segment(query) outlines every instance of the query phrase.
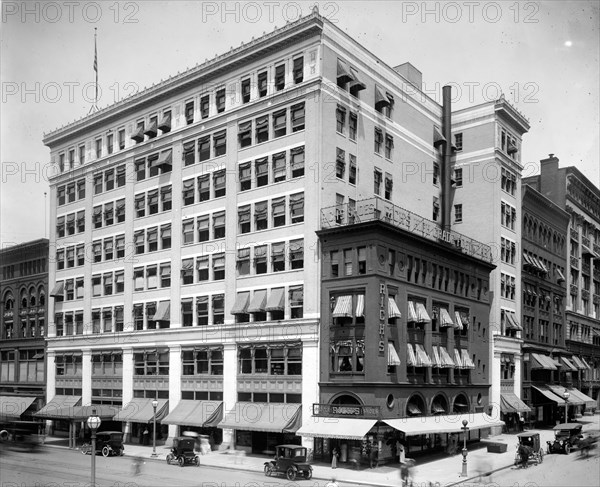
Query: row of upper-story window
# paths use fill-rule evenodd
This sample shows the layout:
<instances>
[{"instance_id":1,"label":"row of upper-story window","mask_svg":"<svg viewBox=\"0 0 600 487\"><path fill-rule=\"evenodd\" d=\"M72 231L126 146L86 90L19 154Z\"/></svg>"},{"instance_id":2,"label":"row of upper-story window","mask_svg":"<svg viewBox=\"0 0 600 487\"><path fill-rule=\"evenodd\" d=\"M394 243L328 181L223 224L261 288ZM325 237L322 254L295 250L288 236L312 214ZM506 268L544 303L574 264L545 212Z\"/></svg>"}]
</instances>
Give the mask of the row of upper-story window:
<instances>
[{"instance_id":1,"label":"row of upper-story window","mask_svg":"<svg viewBox=\"0 0 600 487\"><path fill-rule=\"evenodd\" d=\"M483 293L487 292L485 284L481 278L476 278L458 270L454 270L449 267L429 262L425 259L400 252L388 247L378 246L378 255L372 255L371 249L365 246L328 251L326 265L329 270L328 277L333 278L367 274L368 259L376 268L384 262L386 274L396 278L405 277L406 281L457 295L476 297L479 301Z\"/></svg>"},{"instance_id":2,"label":"row of upper-story window","mask_svg":"<svg viewBox=\"0 0 600 487\"><path fill-rule=\"evenodd\" d=\"M265 321L276 321L285 319L286 302L284 286L275 288L250 291L242 291L237 293L235 302L230 312L235 318L235 323L241 323ZM303 319L304 290L302 285L293 285L288 287L287 309L289 309L289 319Z\"/></svg>"},{"instance_id":3,"label":"row of upper-story window","mask_svg":"<svg viewBox=\"0 0 600 487\"><path fill-rule=\"evenodd\" d=\"M28 315L26 316L19 316L16 322L16 324L13 317L5 317L2 320L2 326L0 332L0 339L4 340L17 339L42 338L45 336L45 316L38 316Z\"/></svg>"},{"instance_id":4,"label":"row of upper-story window","mask_svg":"<svg viewBox=\"0 0 600 487\"><path fill-rule=\"evenodd\" d=\"M303 102L285 108L279 109L271 113L265 114L250 120L239 122L238 127L238 140L239 148L245 148L287 135L289 133L293 133L301 131L305 129L305 103Z\"/></svg>"},{"instance_id":5,"label":"row of upper-story window","mask_svg":"<svg viewBox=\"0 0 600 487\"><path fill-rule=\"evenodd\" d=\"M500 290L500 296L506 299L515 300L516 292L516 281L515 277L504 273L501 273L500 279L501 283Z\"/></svg>"},{"instance_id":6,"label":"row of upper-story window","mask_svg":"<svg viewBox=\"0 0 600 487\"><path fill-rule=\"evenodd\" d=\"M548 320L538 319L532 316L523 316L523 337L527 340L534 340L543 343L550 343L554 345L564 345L563 327L563 323L553 323L552 333L550 336L550 323Z\"/></svg>"},{"instance_id":7,"label":"row of upper-story window","mask_svg":"<svg viewBox=\"0 0 600 487\"><path fill-rule=\"evenodd\" d=\"M22 385L29 383L43 383L45 380L45 370L44 349L34 349L32 350L25 350L15 351L13 350L0 352L0 381L4 383L7 382L13 382Z\"/></svg>"},{"instance_id":8,"label":"row of upper-story window","mask_svg":"<svg viewBox=\"0 0 600 487\"><path fill-rule=\"evenodd\" d=\"M268 67L259 69L255 82L252 75L248 74L241 76L239 80L240 91L238 95L237 84L235 91L225 88L225 83L207 89L199 98L199 104L195 105L197 100L189 98L182 102L184 118L184 125L189 125L222 113L226 111L227 106L232 107L265 97L270 93L274 93L284 90L287 86L301 84L304 80L304 56L302 52L290 58L276 62L274 71ZM172 115L174 108L170 106L155 111L137 119L135 123L135 128L130 138L135 144L139 144L170 132L175 127ZM109 129L106 136L98 136L94 138L93 147L93 152L89 154L91 159L99 159L103 157L125 149L127 144L125 127L120 127L116 129ZM81 165L86 163L86 143L82 143L59 153L59 169L61 173L75 168L76 162ZM227 104L227 95L229 95L231 102ZM76 161L76 152L78 157Z\"/></svg>"},{"instance_id":9,"label":"row of upper-story window","mask_svg":"<svg viewBox=\"0 0 600 487\"><path fill-rule=\"evenodd\" d=\"M274 242L270 244L255 245L238 249L237 253L236 266L237 276L256 275L265 274L269 272L280 272L288 270L304 269L304 239L286 241Z\"/></svg>"},{"instance_id":10,"label":"row of upper-story window","mask_svg":"<svg viewBox=\"0 0 600 487\"><path fill-rule=\"evenodd\" d=\"M279 197L238 207L238 233L242 234L274 228L300 223L304 222L304 191L286 196ZM286 210L286 205L289 210L289 217ZM254 219L251 218L253 213Z\"/></svg>"},{"instance_id":11,"label":"row of upper-story window","mask_svg":"<svg viewBox=\"0 0 600 487\"><path fill-rule=\"evenodd\" d=\"M523 218L522 237L537 243L552 251L557 254L563 254L566 240L565 235L551 228L550 225L545 224L537 218L526 211L523 211Z\"/></svg>"},{"instance_id":12,"label":"row of upper-story window","mask_svg":"<svg viewBox=\"0 0 600 487\"><path fill-rule=\"evenodd\" d=\"M45 288L44 284L39 286L31 286L27 289L23 287L19 293L20 299L21 310L28 308L33 308L37 306L45 306ZM4 310L7 311L13 310L15 306L15 300L12 292L9 290L4 293L2 300L4 304Z\"/></svg>"},{"instance_id":13,"label":"row of upper-story window","mask_svg":"<svg viewBox=\"0 0 600 487\"><path fill-rule=\"evenodd\" d=\"M522 262L524 270L530 274L555 282L560 283L565 281L564 273L565 271L564 267L556 264L538 255L534 252L533 252L524 249Z\"/></svg>"},{"instance_id":14,"label":"row of upper-story window","mask_svg":"<svg viewBox=\"0 0 600 487\"><path fill-rule=\"evenodd\" d=\"M250 161L243 162L238 165L238 172L239 192L244 191L265 186L270 183L276 183L304 176L305 172L305 146L299 146L289 150L289 158L287 150L279 152Z\"/></svg>"},{"instance_id":15,"label":"row of upper-story window","mask_svg":"<svg viewBox=\"0 0 600 487\"><path fill-rule=\"evenodd\" d=\"M24 277L43 273L47 272L47 262L45 258L29 260L18 264L11 264L2 266L2 280L12 279L16 277Z\"/></svg>"},{"instance_id":16,"label":"row of upper-story window","mask_svg":"<svg viewBox=\"0 0 600 487\"><path fill-rule=\"evenodd\" d=\"M564 300L563 296L553 293L549 290L525 283L522 283L522 289L523 301L524 305L533 308L537 308L542 311L549 312L551 311L555 314L560 314L563 312L564 304L563 305Z\"/></svg>"},{"instance_id":17,"label":"row of upper-story window","mask_svg":"<svg viewBox=\"0 0 600 487\"><path fill-rule=\"evenodd\" d=\"M110 296L114 294L123 294L125 285L124 282L124 270L111 271L100 274L96 274L91 277L91 284L92 296L96 297L103 296ZM57 302L83 299L85 290L84 277L80 276L62 280L57 280L56 285L51 294Z\"/></svg>"}]
</instances>

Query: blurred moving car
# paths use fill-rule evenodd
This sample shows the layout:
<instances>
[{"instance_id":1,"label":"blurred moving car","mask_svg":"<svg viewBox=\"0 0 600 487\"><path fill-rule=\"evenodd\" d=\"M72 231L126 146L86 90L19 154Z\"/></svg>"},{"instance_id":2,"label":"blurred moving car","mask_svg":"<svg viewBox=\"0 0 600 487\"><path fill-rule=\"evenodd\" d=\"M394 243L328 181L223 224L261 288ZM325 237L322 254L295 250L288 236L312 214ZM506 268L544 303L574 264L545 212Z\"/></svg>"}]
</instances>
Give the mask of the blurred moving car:
<instances>
[{"instance_id":1,"label":"blurred moving car","mask_svg":"<svg viewBox=\"0 0 600 487\"><path fill-rule=\"evenodd\" d=\"M27 421L5 421L0 426L0 443L3 448L24 450L28 451L32 451L44 444L45 436L42 432L43 425L39 422Z\"/></svg>"}]
</instances>

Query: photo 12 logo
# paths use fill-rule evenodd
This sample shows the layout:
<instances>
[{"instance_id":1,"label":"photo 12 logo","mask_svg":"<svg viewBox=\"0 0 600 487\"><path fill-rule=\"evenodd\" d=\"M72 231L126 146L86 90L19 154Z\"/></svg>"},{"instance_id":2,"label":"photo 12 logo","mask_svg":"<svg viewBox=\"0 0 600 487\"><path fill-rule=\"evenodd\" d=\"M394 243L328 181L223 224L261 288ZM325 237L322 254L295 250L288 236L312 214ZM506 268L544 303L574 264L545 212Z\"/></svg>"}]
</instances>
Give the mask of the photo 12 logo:
<instances>
[{"instance_id":1,"label":"photo 12 logo","mask_svg":"<svg viewBox=\"0 0 600 487\"><path fill-rule=\"evenodd\" d=\"M540 6L538 2L499 2L493 1L489 2L467 1L462 2L446 1L426 2L402 1L401 6L401 18L403 23L414 21L423 23L430 22L440 23L444 22L451 23L474 23L479 22L496 23L504 19L516 23L539 23L538 17Z\"/></svg>"},{"instance_id":2,"label":"photo 12 logo","mask_svg":"<svg viewBox=\"0 0 600 487\"><path fill-rule=\"evenodd\" d=\"M47 1L19 1L2 2L2 22L16 21L24 23L51 23L66 22L73 23L82 21L90 23L97 23L103 20L107 21L111 20L115 23L138 23L139 4L135 2L87 2L67 1L63 2Z\"/></svg>"},{"instance_id":3,"label":"photo 12 logo","mask_svg":"<svg viewBox=\"0 0 600 487\"><path fill-rule=\"evenodd\" d=\"M230 22L240 23L245 22L250 23L267 22L272 24L292 22L297 21L302 17L316 11L323 17L327 18L331 23L337 23L337 14L340 8L336 2L326 2L317 7L309 2L277 2L273 1L259 2L209 2L203 1L202 6L201 19L202 23L219 21L223 23Z\"/></svg>"}]
</instances>

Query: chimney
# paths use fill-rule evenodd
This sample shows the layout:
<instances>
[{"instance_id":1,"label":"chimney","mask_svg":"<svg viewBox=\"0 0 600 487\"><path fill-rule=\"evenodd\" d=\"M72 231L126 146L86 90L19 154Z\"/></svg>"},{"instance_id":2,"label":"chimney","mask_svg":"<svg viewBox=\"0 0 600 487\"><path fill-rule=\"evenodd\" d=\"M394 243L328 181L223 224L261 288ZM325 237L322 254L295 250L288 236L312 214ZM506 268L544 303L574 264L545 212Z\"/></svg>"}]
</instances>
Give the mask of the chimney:
<instances>
[{"instance_id":1,"label":"chimney","mask_svg":"<svg viewBox=\"0 0 600 487\"><path fill-rule=\"evenodd\" d=\"M407 62L393 68L396 72L403 76L408 82L420 90L422 90L422 73L410 63Z\"/></svg>"},{"instance_id":2,"label":"chimney","mask_svg":"<svg viewBox=\"0 0 600 487\"><path fill-rule=\"evenodd\" d=\"M441 213L442 218L441 222L443 231L450 231L451 227L451 208L452 204L451 195L451 174L452 170L451 166L452 148L451 115L451 86L447 85L443 87L442 127L442 133L445 139L445 143L443 143L443 159L441 167Z\"/></svg>"}]
</instances>

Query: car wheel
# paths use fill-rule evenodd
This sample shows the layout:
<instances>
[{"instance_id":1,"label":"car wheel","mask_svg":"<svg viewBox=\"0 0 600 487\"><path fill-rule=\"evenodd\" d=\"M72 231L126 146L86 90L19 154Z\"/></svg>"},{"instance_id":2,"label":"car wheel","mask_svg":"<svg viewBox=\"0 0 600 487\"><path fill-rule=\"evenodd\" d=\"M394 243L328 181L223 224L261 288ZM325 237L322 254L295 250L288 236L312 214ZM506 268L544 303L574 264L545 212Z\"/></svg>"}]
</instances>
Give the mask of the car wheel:
<instances>
[{"instance_id":1,"label":"car wheel","mask_svg":"<svg viewBox=\"0 0 600 487\"><path fill-rule=\"evenodd\" d=\"M167 464L169 464L170 465L173 459L173 455L169 453L166 457Z\"/></svg>"},{"instance_id":2,"label":"car wheel","mask_svg":"<svg viewBox=\"0 0 600 487\"><path fill-rule=\"evenodd\" d=\"M272 475L273 469L272 465L270 464L268 464L264 466L264 470L265 476L271 477L270 476Z\"/></svg>"},{"instance_id":3,"label":"car wheel","mask_svg":"<svg viewBox=\"0 0 600 487\"><path fill-rule=\"evenodd\" d=\"M569 444L566 444L564 448L565 454L568 455L569 455L569 454L571 450L571 448Z\"/></svg>"},{"instance_id":4,"label":"car wheel","mask_svg":"<svg viewBox=\"0 0 600 487\"><path fill-rule=\"evenodd\" d=\"M182 467L184 466L185 462L185 460L183 456L180 456L178 459L179 466Z\"/></svg>"},{"instance_id":5,"label":"car wheel","mask_svg":"<svg viewBox=\"0 0 600 487\"><path fill-rule=\"evenodd\" d=\"M81 454L85 455L89 454L91 450L91 446L87 443L84 443L81 447L80 452L81 450Z\"/></svg>"},{"instance_id":6,"label":"car wheel","mask_svg":"<svg viewBox=\"0 0 600 487\"><path fill-rule=\"evenodd\" d=\"M121 447L119 451L119 456L124 456L124 447Z\"/></svg>"},{"instance_id":7,"label":"car wheel","mask_svg":"<svg viewBox=\"0 0 600 487\"><path fill-rule=\"evenodd\" d=\"M200 466L200 460L199 456L196 455L194 458L194 461L196 466Z\"/></svg>"},{"instance_id":8,"label":"car wheel","mask_svg":"<svg viewBox=\"0 0 600 487\"><path fill-rule=\"evenodd\" d=\"M288 480L293 481L296 479L296 471L293 467L289 467L286 472L286 476Z\"/></svg>"},{"instance_id":9,"label":"car wheel","mask_svg":"<svg viewBox=\"0 0 600 487\"><path fill-rule=\"evenodd\" d=\"M312 478L312 469L308 469L305 473L305 477L308 481L309 480Z\"/></svg>"},{"instance_id":10,"label":"car wheel","mask_svg":"<svg viewBox=\"0 0 600 487\"><path fill-rule=\"evenodd\" d=\"M110 448L108 446L104 446L102 449L102 454L105 458L106 457L110 456Z\"/></svg>"},{"instance_id":11,"label":"car wheel","mask_svg":"<svg viewBox=\"0 0 600 487\"><path fill-rule=\"evenodd\" d=\"M544 453L542 448L540 448L539 453L539 462L540 464L544 462L543 461Z\"/></svg>"}]
</instances>

